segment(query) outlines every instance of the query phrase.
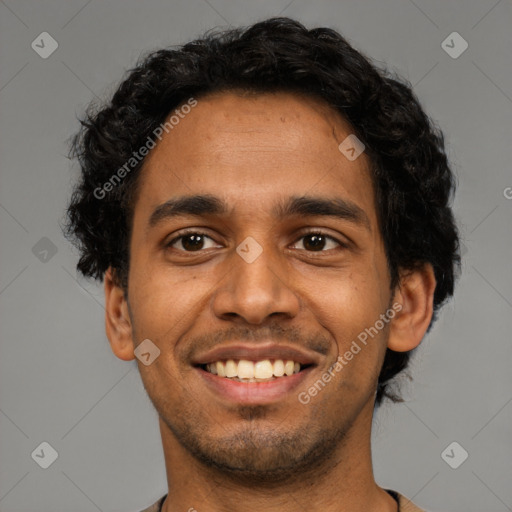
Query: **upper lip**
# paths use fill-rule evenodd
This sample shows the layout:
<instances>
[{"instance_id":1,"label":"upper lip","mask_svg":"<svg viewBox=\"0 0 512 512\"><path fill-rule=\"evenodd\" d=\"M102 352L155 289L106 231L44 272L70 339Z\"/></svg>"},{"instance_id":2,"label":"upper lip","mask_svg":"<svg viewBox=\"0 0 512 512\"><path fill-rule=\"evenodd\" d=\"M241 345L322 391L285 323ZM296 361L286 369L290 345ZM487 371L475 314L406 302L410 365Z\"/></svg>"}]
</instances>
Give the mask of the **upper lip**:
<instances>
[{"instance_id":1,"label":"upper lip","mask_svg":"<svg viewBox=\"0 0 512 512\"><path fill-rule=\"evenodd\" d=\"M230 345L219 346L204 353L197 355L192 362L195 365L202 365L219 361L231 359L238 360L242 359L255 361L267 359L274 360L280 359L285 360L292 360L303 365L319 364L319 354L312 353L299 348L281 344L265 343L260 343L257 345L243 344L239 343Z\"/></svg>"}]
</instances>

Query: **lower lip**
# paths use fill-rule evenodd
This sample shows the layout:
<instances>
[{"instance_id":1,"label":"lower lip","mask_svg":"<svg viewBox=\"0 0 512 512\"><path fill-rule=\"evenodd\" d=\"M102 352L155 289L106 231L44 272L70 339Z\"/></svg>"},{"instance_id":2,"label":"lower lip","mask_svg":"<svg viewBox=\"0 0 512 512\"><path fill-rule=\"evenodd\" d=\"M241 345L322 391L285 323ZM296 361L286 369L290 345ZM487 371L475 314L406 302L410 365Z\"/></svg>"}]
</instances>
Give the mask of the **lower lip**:
<instances>
[{"instance_id":1,"label":"lower lip","mask_svg":"<svg viewBox=\"0 0 512 512\"><path fill-rule=\"evenodd\" d=\"M200 376L214 393L228 400L243 404L267 404L276 402L283 399L302 384L314 367L310 366L298 373L266 382L248 383L239 382L225 377L220 377L200 368L196 368Z\"/></svg>"}]
</instances>

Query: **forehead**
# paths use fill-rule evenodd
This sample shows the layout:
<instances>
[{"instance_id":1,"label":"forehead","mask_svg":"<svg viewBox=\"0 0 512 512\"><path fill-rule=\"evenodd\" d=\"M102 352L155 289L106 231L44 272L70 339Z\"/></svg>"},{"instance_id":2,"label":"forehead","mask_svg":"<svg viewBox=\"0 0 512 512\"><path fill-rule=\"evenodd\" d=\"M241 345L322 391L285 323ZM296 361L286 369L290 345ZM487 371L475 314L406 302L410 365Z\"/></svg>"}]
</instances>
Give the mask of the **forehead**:
<instances>
[{"instance_id":1,"label":"forehead","mask_svg":"<svg viewBox=\"0 0 512 512\"><path fill-rule=\"evenodd\" d=\"M245 94L230 92L210 95L197 100L197 105L179 119L146 158L140 177L136 209L152 209L174 197L195 194L212 194L221 197L239 213L270 210L279 197L307 195L337 197L342 196L356 203L372 218L373 196L368 157L363 153L352 162L337 147L353 132L350 125L341 115L319 100L288 93L262 94Z\"/></svg>"}]
</instances>

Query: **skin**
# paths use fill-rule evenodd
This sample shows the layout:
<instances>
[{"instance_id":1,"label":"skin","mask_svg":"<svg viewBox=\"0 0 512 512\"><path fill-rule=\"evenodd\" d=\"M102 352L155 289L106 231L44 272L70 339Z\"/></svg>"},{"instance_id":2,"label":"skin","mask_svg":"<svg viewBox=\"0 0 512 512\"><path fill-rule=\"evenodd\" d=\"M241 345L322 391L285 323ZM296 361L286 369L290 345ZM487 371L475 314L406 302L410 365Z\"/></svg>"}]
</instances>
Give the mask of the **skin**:
<instances>
[{"instance_id":1,"label":"skin","mask_svg":"<svg viewBox=\"0 0 512 512\"><path fill-rule=\"evenodd\" d=\"M232 92L205 96L149 154L143 169L134 208L128 295L115 282L111 268L105 273L106 329L113 353L122 360L133 360L135 347L146 338L160 348L160 356L148 367L137 361L143 384L158 413L170 492L162 510L168 512L189 510L228 511L240 509L263 512L396 511L396 503L373 479L370 439L377 379L387 347L397 351L410 351L420 344L431 319L435 281L431 265L403 274L399 287L391 291L387 263L378 222L366 153L350 162L337 147L354 130L338 113L316 100L287 93L251 95ZM242 406L217 395L198 376L190 360L201 351L237 340L257 343L264 338L300 346L315 354L316 365L298 389L273 404ZM275 218L271 211L276 202L303 195L350 200L365 212L369 226L344 219L321 216ZM373 325L392 304L400 304L402 310L306 405L299 403L296 391L306 391L345 353L361 331ZM149 228L149 219L156 207L175 197L208 193L224 200L231 211L224 215L183 216L165 219ZM187 252L180 241L166 247L186 227L207 235L202 250ZM254 262L248 264L235 250L250 235L264 250ZM345 244L346 248L329 238L320 250L312 250L304 229L315 228Z\"/></svg>"}]
</instances>

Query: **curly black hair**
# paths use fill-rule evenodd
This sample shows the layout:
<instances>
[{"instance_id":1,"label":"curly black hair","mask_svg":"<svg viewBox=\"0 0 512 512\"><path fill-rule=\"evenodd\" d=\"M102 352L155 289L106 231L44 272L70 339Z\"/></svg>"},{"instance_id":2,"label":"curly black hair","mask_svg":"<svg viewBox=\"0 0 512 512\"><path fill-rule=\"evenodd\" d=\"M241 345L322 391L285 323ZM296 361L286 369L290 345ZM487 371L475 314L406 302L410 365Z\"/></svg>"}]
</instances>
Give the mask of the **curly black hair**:
<instances>
[{"instance_id":1,"label":"curly black hair","mask_svg":"<svg viewBox=\"0 0 512 512\"><path fill-rule=\"evenodd\" d=\"M108 104L101 106L91 105L81 121L81 130L72 138L70 156L78 160L81 168L81 179L75 188L67 211L66 236L79 247L80 257L77 268L84 276L102 279L107 268L112 267L116 279L126 292L128 284L129 243L137 181L144 159L135 162L130 170L126 164L170 114L188 100L212 93L240 90L254 93L277 92L293 92L321 100L348 120L370 159L377 211L390 271L392 289L398 284L401 272L429 263L433 266L437 283L434 298L434 314L430 327L440 306L453 292L460 265L459 237L450 205L455 187L455 181L445 153L443 134L424 112L409 83L385 69L380 69L353 47L337 31L327 28L306 29L301 23L288 18L280 17L266 20L245 28L208 31L203 37L182 46L154 51L141 60L120 85ZM376 406L385 396L396 402L402 399L388 387L392 378L407 367L411 352L393 352L388 348L378 382ZM124 165L125 173L117 186L104 186Z\"/></svg>"}]
</instances>

